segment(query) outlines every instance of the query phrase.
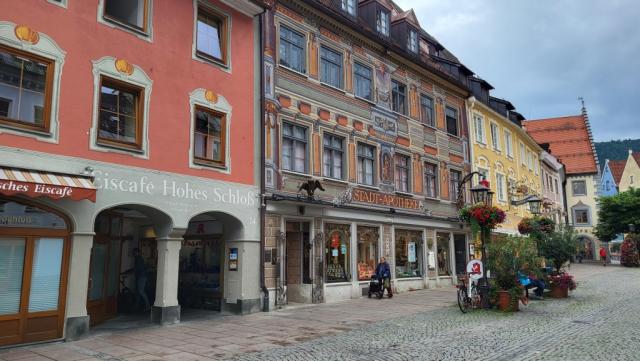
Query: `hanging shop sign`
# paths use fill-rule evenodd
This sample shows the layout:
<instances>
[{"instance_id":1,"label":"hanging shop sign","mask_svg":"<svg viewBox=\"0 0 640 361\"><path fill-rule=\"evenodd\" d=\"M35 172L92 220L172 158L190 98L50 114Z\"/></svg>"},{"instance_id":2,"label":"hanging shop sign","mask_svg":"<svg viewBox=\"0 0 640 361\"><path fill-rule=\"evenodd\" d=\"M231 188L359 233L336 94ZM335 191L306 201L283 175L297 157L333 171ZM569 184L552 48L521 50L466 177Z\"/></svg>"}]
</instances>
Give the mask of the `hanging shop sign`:
<instances>
[{"instance_id":1,"label":"hanging shop sign","mask_svg":"<svg viewBox=\"0 0 640 361\"><path fill-rule=\"evenodd\" d=\"M22 195L34 198L43 196L56 200L66 198L79 201L85 199L95 202L96 196L96 190L90 179L73 175L62 175L36 171L7 168L0 167L0 194L9 195Z\"/></svg>"},{"instance_id":2,"label":"hanging shop sign","mask_svg":"<svg viewBox=\"0 0 640 361\"><path fill-rule=\"evenodd\" d=\"M393 208L401 208L415 210L420 210L420 200L407 197L404 197L391 194L386 194L369 190L355 189L354 188L352 198L354 202L371 204Z\"/></svg>"}]
</instances>

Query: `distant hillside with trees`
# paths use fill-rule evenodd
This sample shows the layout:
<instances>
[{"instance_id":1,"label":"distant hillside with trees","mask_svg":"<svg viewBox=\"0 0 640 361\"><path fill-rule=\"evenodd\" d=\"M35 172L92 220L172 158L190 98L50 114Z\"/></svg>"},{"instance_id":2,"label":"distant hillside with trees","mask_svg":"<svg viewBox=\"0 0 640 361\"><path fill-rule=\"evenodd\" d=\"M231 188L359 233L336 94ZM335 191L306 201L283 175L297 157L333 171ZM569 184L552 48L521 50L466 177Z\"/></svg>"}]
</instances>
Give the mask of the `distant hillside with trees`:
<instances>
[{"instance_id":1,"label":"distant hillside with trees","mask_svg":"<svg viewBox=\"0 0 640 361\"><path fill-rule=\"evenodd\" d=\"M603 166L605 162L605 159L614 160L626 160L628 156L628 150L631 149L635 152L640 152L640 139L627 139L623 140L616 140L605 142L596 142L595 146L599 161L601 166Z\"/></svg>"}]
</instances>

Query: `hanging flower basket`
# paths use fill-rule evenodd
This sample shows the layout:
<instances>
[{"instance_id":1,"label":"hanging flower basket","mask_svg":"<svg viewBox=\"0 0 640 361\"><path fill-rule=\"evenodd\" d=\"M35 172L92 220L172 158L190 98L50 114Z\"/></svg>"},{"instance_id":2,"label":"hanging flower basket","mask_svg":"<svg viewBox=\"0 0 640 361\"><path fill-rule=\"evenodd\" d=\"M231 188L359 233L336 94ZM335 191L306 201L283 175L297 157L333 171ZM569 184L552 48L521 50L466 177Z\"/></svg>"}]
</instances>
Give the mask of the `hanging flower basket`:
<instances>
[{"instance_id":1,"label":"hanging flower basket","mask_svg":"<svg viewBox=\"0 0 640 361\"><path fill-rule=\"evenodd\" d=\"M494 206L488 206L482 203L465 207L460 210L459 215L460 220L470 225L473 233L475 234L479 231L486 231L494 229L505 220L506 216L505 212L499 208Z\"/></svg>"}]
</instances>

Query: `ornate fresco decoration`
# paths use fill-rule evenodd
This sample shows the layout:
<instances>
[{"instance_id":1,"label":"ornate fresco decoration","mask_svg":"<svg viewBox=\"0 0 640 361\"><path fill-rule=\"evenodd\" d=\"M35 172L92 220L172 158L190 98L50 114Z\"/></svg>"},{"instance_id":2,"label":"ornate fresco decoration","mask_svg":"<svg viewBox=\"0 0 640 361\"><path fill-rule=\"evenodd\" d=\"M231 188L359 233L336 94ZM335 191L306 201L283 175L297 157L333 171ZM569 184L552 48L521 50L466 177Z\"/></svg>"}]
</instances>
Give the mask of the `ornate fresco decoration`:
<instances>
[{"instance_id":1,"label":"ornate fresco decoration","mask_svg":"<svg viewBox=\"0 0 640 361\"><path fill-rule=\"evenodd\" d=\"M389 67L383 62L377 61L375 65L375 77L377 100L378 105L382 106L385 108L390 109L391 97L390 88L391 90L391 71Z\"/></svg>"},{"instance_id":2,"label":"ornate fresco decoration","mask_svg":"<svg viewBox=\"0 0 640 361\"><path fill-rule=\"evenodd\" d=\"M11 22L4 21L0 21L0 44L45 58L53 61L53 77L51 93L51 102L49 118L49 134L33 133L28 131L5 128L0 128L0 133L6 133L31 137L45 142L58 143L59 129L60 124L59 115L59 108L60 88L62 71L66 56L66 52L49 36L36 30L28 25L22 24L15 24Z\"/></svg>"},{"instance_id":3,"label":"ornate fresco decoration","mask_svg":"<svg viewBox=\"0 0 640 361\"><path fill-rule=\"evenodd\" d=\"M195 115L194 113L196 105L202 107L225 114L226 139L225 144L225 160L226 168L215 168L203 166L196 164L193 157L195 142L193 131L189 131L190 137L190 148L189 152L190 168L199 169L204 169L226 174L231 174L230 138L232 123L232 107L224 96L216 93L214 90L210 89L199 88L194 90L189 94L190 112L190 129L194 129L195 125Z\"/></svg>"},{"instance_id":4,"label":"ornate fresco decoration","mask_svg":"<svg viewBox=\"0 0 640 361\"><path fill-rule=\"evenodd\" d=\"M389 147L385 145L382 145L380 153L380 177L381 183L389 184L393 183L393 159L392 154Z\"/></svg>"},{"instance_id":5,"label":"ornate fresco decoration","mask_svg":"<svg viewBox=\"0 0 640 361\"><path fill-rule=\"evenodd\" d=\"M90 131L90 149L98 151L119 153L147 159L149 158L149 141L148 137L149 117L149 107L153 81L139 66L130 63L124 59L117 59L108 55L97 60L92 61L94 81L93 108L92 125ZM99 103L101 87L101 76L106 76L138 87L143 88L143 111L141 143L142 147L139 151L121 150L114 147L109 147L103 146L97 143L97 139L99 118Z\"/></svg>"}]
</instances>

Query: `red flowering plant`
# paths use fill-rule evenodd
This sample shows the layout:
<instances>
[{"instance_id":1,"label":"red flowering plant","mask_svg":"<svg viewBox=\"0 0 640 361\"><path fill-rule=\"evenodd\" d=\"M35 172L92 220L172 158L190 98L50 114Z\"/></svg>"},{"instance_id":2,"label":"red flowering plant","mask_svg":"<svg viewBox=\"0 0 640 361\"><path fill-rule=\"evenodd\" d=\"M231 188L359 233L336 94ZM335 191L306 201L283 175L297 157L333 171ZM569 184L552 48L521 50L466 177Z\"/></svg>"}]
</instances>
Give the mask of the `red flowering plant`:
<instances>
[{"instance_id":1,"label":"red flowering plant","mask_svg":"<svg viewBox=\"0 0 640 361\"><path fill-rule=\"evenodd\" d=\"M548 279L550 286L555 286L563 289L576 290L577 286L573 276L565 272L561 273L548 276Z\"/></svg>"},{"instance_id":2,"label":"red flowering plant","mask_svg":"<svg viewBox=\"0 0 640 361\"><path fill-rule=\"evenodd\" d=\"M470 224L472 230L474 234L480 231L489 231L499 227L497 226L505 221L506 215L504 211L497 207L493 206L488 206L483 203L477 204L465 207L460 210L459 215L460 220L466 223Z\"/></svg>"}]
</instances>

